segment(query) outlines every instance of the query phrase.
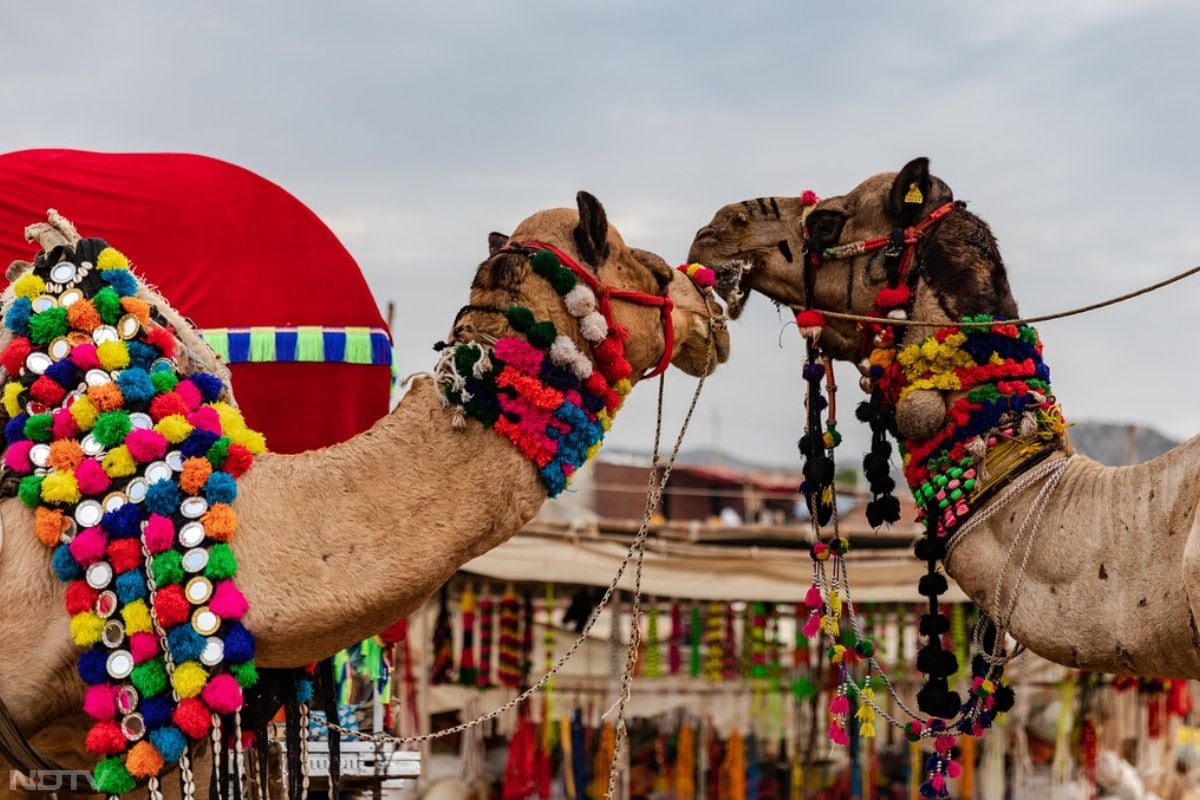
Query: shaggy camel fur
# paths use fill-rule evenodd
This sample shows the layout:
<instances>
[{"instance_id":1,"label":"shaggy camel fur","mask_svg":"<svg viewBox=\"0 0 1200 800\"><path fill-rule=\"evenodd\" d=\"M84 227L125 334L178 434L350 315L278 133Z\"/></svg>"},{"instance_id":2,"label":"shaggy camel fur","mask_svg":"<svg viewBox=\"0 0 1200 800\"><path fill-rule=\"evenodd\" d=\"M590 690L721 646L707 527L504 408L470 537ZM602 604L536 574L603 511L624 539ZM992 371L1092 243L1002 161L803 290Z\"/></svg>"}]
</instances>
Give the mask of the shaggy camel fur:
<instances>
[{"instance_id":1,"label":"shaggy camel fur","mask_svg":"<svg viewBox=\"0 0 1200 800\"><path fill-rule=\"evenodd\" d=\"M1111 468L1063 450L1050 458L1072 458L1044 508L1010 626L1011 633L1034 652L1064 665L1119 674L1200 678L1200 633L1195 622L1200 602L1200 436L1152 461L1135 466ZM928 173L928 160L916 159L900 172L873 176L846 195L829 198L806 210L796 198L768 198L761 202L725 205L696 236L688 259L717 269L718 284L735 314L741 311L741 294L754 290L790 307L804 306L802 221L815 245L821 248L884 235L911 224L953 197L948 185ZM998 248L985 222L963 208L946 217L920 246L921 274L911 317L934 324L909 328L903 342L921 341L939 327L975 314L1017 315ZM1003 586L997 585L1013 541L1042 484L1009 489L983 507L1000 504L1000 512L973 528L951 552L945 568L978 605L995 617L998 591L1010 597L1017 564L1008 569ZM816 274L813 292L817 309L866 315L885 282L882 250L824 264ZM830 320L819 341L833 358L858 361L862 338L855 322ZM899 428L940 427L948 398L939 396L938 402L913 409L897 411ZM925 201L916 209L901 200L914 182L920 187Z\"/></svg>"},{"instance_id":2,"label":"shaggy camel fur","mask_svg":"<svg viewBox=\"0 0 1200 800\"><path fill-rule=\"evenodd\" d=\"M252 607L245 621L258 640L257 663L263 667L294 667L318 660L374 633L416 609L465 562L507 540L529 520L547 497L534 469L509 442L471 420L464 430L452 430L452 412L444 407L441 392L429 377L419 377L398 407L368 431L340 445L294 456L267 454L239 481L239 533L233 544L239 563L239 583ZM34 733L54 717L79 709L82 693L63 607L64 587L49 572L49 552L32 537L32 513L12 497L0 503L0 514L6 534L0 561L0 694L25 732ZM540 241L556 246L594 269L604 285L672 297L676 339L672 363L691 375L707 374L728 356L728 341L716 304L683 275L652 254L627 247L595 198L580 192L577 210L553 209L530 216L511 234L514 241ZM525 305L573 335L582 353L591 351L551 285L533 273L527 261L501 252L484 261L476 273L469 301L475 307ZM626 353L637 376L658 362L665 343L660 310L618 301L613 304L614 319L629 330ZM504 316L470 313L455 328L497 337L510 333Z\"/></svg>"}]
</instances>

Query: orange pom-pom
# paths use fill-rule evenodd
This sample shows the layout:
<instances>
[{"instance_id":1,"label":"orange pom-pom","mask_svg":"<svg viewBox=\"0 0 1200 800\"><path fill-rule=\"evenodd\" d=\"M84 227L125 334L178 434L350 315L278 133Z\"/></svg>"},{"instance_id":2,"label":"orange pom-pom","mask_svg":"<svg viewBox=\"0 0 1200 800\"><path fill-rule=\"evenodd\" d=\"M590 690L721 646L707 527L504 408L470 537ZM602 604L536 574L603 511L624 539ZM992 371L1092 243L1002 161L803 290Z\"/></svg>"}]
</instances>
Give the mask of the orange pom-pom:
<instances>
[{"instance_id":1,"label":"orange pom-pom","mask_svg":"<svg viewBox=\"0 0 1200 800\"><path fill-rule=\"evenodd\" d=\"M102 318L90 299L82 299L74 303L67 308L67 319L72 328L90 333L102 324Z\"/></svg>"},{"instance_id":2,"label":"orange pom-pom","mask_svg":"<svg viewBox=\"0 0 1200 800\"><path fill-rule=\"evenodd\" d=\"M75 439L62 439L52 443L50 447L50 463L55 469L66 471L74 470L83 460L84 454L81 447Z\"/></svg>"},{"instance_id":3,"label":"orange pom-pom","mask_svg":"<svg viewBox=\"0 0 1200 800\"><path fill-rule=\"evenodd\" d=\"M195 457L184 460L183 469L179 479L179 486L187 493L193 495L199 494L205 483L213 471L211 462L207 458L201 457Z\"/></svg>"},{"instance_id":4,"label":"orange pom-pom","mask_svg":"<svg viewBox=\"0 0 1200 800\"><path fill-rule=\"evenodd\" d=\"M39 541L48 547L58 546L62 532L66 530L68 523L62 512L45 507L38 507L35 512L35 534Z\"/></svg>"},{"instance_id":5,"label":"orange pom-pom","mask_svg":"<svg viewBox=\"0 0 1200 800\"><path fill-rule=\"evenodd\" d=\"M128 296L121 298L121 305L124 310L136 318L143 325L148 327L150 324L150 307L149 303L137 297Z\"/></svg>"},{"instance_id":6,"label":"orange pom-pom","mask_svg":"<svg viewBox=\"0 0 1200 800\"><path fill-rule=\"evenodd\" d=\"M133 746L126 757L125 766L129 773L135 778L147 778L158 775L161 771L164 763L163 757L150 741L144 739Z\"/></svg>"},{"instance_id":7,"label":"orange pom-pom","mask_svg":"<svg viewBox=\"0 0 1200 800\"><path fill-rule=\"evenodd\" d=\"M236 513L230 504L216 503L209 507L208 512L203 515L201 519L206 534L211 538L218 541L228 542L236 531L237 523Z\"/></svg>"},{"instance_id":8,"label":"orange pom-pom","mask_svg":"<svg viewBox=\"0 0 1200 800\"><path fill-rule=\"evenodd\" d=\"M106 384L88 387L87 396L94 407L101 412L118 410L124 407L124 398L118 386L114 381Z\"/></svg>"}]
</instances>

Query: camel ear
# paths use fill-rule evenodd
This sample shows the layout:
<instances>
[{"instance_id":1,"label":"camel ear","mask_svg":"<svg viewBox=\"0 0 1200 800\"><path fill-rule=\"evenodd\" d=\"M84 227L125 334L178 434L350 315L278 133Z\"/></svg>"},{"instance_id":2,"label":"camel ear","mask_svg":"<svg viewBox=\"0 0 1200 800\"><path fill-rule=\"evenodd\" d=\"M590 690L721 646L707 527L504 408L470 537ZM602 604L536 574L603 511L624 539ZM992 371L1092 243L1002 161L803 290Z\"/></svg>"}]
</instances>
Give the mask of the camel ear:
<instances>
[{"instance_id":1,"label":"camel ear","mask_svg":"<svg viewBox=\"0 0 1200 800\"><path fill-rule=\"evenodd\" d=\"M572 233L577 250L584 261L594 268L598 268L607 258L609 254L607 239L608 226L605 210L599 201L587 191L579 191L576 196L580 222Z\"/></svg>"},{"instance_id":2,"label":"camel ear","mask_svg":"<svg viewBox=\"0 0 1200 800\"><path fill-rule=\"evenodd\" d=\"M509 243L510 237L505 234L497 232L491 232L488 236L488 240L489 256L494 256L501 249Z\"/></svg>"},{"instance_id":3,"label":"camel ear","mask_svg":"<svg viewBox=\"0 0 1200 800\"><path fill-rule=\"evenodd\" d=\"M9 266L6 273L6 278L9 283L13 282L22 275L30 270L33 266L30 262L18 260L14 260Z\"/></svg>"},{"instance_id":4,"label":"camel ear","mask_svg":"<svg viewBox=\"0 0 1200 800\"><path fill-rule=\"evenodd\" d=\"M636 260L650 271L657 281L660 290L665 288L670 284L673 277L673 271L666 261L653 252L636 248L630 248L630 252Z\"/></svg>"},{"instance_id":5,"label":"camel ear","mask_svg":"<svg viewBox=\"0 0 1200 800\"><path fill-rule=\"evenodd\" d=\"M895 179L888 196L886 210L892 221L900 227L907 227L921 218L930 201L933 180L929 171L929 159L924 156L914 159L904 166Z\"/></svg>"}]
</instances>

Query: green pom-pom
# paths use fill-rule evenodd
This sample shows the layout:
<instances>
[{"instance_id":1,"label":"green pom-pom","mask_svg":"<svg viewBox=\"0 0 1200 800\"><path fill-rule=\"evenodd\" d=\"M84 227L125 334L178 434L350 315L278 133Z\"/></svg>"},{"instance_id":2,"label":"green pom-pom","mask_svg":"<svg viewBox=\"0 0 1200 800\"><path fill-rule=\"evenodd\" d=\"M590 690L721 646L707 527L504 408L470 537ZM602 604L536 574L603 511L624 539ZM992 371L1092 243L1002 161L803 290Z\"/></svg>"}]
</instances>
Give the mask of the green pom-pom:
<instances>
[{"instance_id":1,"label":"green pom-pom","mask_svg":"<svg viewBox=\"0 0 1200 800\"><path fill-rule=\"evenodd\" d=\"M530 329L534 324L535 319L532 311L526 307L520 306L511 306L505 313L506 318L511 326L519 332L524 332Z\"/></svg>"},{"instance_id":2,"label":"green pom-pom","mask_svg":"<svg viewBox=\"0 0 1200 800\"><path fill-rule=\"evenodd\" d=\"M171 391L178 385L178 377L170 370L158 370L151 373L150 379L155 389L156 393L161 393Z\"/></svg>"},{"instance_id":3,"label":"green pom-pom","mask_svg":"<svg viewBox=\"0 0 1200 800\"><path fill-rule=\"evenodd\" d=\"M105 286L93 298L93 303L105 323L114 326L123 314L119 295L110 287Z\"/></svg>"},{"instance_id":4,"label":"green pom-pom","mask_svg":"<svg viewBox=\"0 0 1200 800\"><path fill-rule=\"evenodd\" d=\"M799 677L792 682L792 692L797 701L801 701L808 700L815 696L816 692L814 684L807 677Z\"/></svg>"},{"instance_id":5,"label":"green pom-pom","mask_svg":"<svg viewBox=\"0 0 1200 800\"><path fill-rule=\"evenodd\" d=\"M121 444L129 433L131 429L131 422L129 414L123 411L109 411L99 415L93 429L93 436L106 448L112 448Z\"/></svg>"},{"instance_id":6,"label":"green pom-pom","mask_svg":"<svg viewBox=\"0 0 1200 800\"><path fill-rule=\"evenodd\" d=\"M528 331L527 336L529 343L536 347L543 349L549 348L553 343L557 337L557 330L552 322L546 321L534 324Z\"/></svg>"},{"instance_id":7,"label":"green pom-pom","mask_svg":"<svg viewBox=\"0 0 1200 800\"><path fill-rule=\"evenodd\" d=\"M165 690L168 684L168 678L161 655L135 666L130 676L130 680L143 698L156 696Z\"/></svg>"},{"instance_id":8,"label":"green pom-pom","mask_svg":"<svg viewBox=\"0 0 1200 800\"><path fill-rule=\"evenodd\" d=\"M234 577L237 571L237 564L236 559L230 547L225 543L217 543L211 548L204 575L211 580L222 580Z\"/></svg>"},{"instance_id":9,"label":"green pom-pom","mask_svg":"<svg viewBox=\"0 0 1200 800\"><path fill-rule=\"evenodd\" d=\"M255 665L253 661L246 661L241 663L230 665L229 669L241 688L246 689L255 685L258 680L258 674Z\"/></svg>"},{"instance_id":10,"label":"green pom-pom","mask_svg":"<svg viewBox=\"0 0 1200 800\"><path fill-rule=\"evenodd\" d=\"M552 285L558 294L564 295L571 291L575 287L577 280L576 274L571 270L564 267L554 272L549 278Z\"/></svg>"},{"instance_id":11,"label":"green pom-pom","mask_svg":"<svg viewBox=\"0 0 1200 800\"><path fill-rule=\"evenodd\" d=\"M454 358L455 367L460 375L468 375L481 357L481 352L478 347L461 346L455 349Z\"/></svg>"},{"instance_id":12,"label":"green pom-pom","mask_svg":"<svg viewBox=\"0 0 1200 800\"><path fill-rule=\"evenodd\" d=\"M40 505L40 488L44 477L40 475L30 475L21 479L18 489L18 495L24 504L31 508L35 508Z\"/></svg>"},{"instance_id":13,"label":"green pom-pom","mask_svg":"<svg viewBox=\"0 0 1200 800\"><path fill-rule=\"evenodd\" d=\"M156 584L160 588L170 584L177 584L183 579L182 557L180 553L174 550L169 550L154 557L152 564L152 570Z\"/></svg>"},{"instance_id":14,"label":"green pom-pom","mask_svg":"<svg viewBox=\"0 0 1200 800\"><path fill-rule=\"evenodd\" d=\"M500 409L494 405L490 405L474 397L464 405L464 412L469 416L480 421L486 427L490 427L496 422L500 415Z\"/></svg>"},{"instance_id":15,"label":"green pom-pom","mask_svg":"<svg viewBox=\"0 0 1200 800\"><path fill-rule=\"evenodd\" d=\"M543 277L550 278L561 266L558 259L553 253L543 250L535 253L531 258L531 263L534 271Z\"/></svg>"},{"instance_id":16,"label":"green pom-pom","mask_svg":"<svg viewBox=\"0 0 1200 800\"><path fill-rule=\"evenodd\" d=\"M37 344L47 344L54 339L67 333L69 329L67 318L67 310L62 307L54 307L40 312L32 316L30 320L30 339Z\"/></svg>"},{"instance_id":17,"label":"green pom-pom","mask_svg":"<svg viewBox=\"0 0 1200 800\"><path fill-rule=\"evenodd\" d=\"M49 442L52 438L52 415L48 413L31 415L25 422L24 427L24 433L27 438L35 442Z\"/></svg>"},{"instance_id":18,"label":"green pom-pom","mask_svg":"<svg viewBox=\"0 0 1200 800\"><path fill-rule=\"evenodd\" d=\"M222 466L228 455L228 450L231 443L230 437L222 436L212 444L206 454L206 456L214 468L218 469Z\"/></svg>"},{"instance_id":19,"label":"green pom-pom","mask_svg":"<svg viewBox=\"0 0 1200 800\"><path fill-rule=\"evenodd\" d=\"M122 757L118 756L111 756L100 761L95 767L93 773L94 792L110 796L121 795L132 791L137 787L134 779L125 767Z\"/></svg>"}]
</instances>

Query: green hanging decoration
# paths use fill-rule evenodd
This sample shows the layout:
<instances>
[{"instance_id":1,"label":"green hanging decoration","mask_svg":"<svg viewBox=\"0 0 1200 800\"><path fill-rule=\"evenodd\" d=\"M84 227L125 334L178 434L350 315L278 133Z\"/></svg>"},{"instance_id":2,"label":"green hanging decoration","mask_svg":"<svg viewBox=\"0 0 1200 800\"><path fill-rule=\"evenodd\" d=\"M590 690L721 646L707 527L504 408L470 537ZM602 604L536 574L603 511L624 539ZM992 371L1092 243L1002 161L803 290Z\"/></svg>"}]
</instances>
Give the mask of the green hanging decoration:
<instances>
[{"instance_id":1,"label":"green hanging decoration","mask_svg":"<svg viewBox=\"0 0 1200 800\"><path fill-rule=\"evenodd\" d=\"M645 675L650 678L662 677L658 620L659 616L659 610L657 606L651 605L647 612L647 634L645 642Z\"/></svg>"},{"instance_id":2,"label":"green hanging decoration","mask_svg":"<svg viewBox=\"0 0 1200 800\"><path fill-rule=\"evenodd\" d=\"M690 677L695 678L700 677L701 671L702 652L701 645L702 631L701 610L699 604L692 604L689 633L690 655Z\"/></svg>"}]
</instances>

